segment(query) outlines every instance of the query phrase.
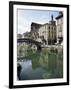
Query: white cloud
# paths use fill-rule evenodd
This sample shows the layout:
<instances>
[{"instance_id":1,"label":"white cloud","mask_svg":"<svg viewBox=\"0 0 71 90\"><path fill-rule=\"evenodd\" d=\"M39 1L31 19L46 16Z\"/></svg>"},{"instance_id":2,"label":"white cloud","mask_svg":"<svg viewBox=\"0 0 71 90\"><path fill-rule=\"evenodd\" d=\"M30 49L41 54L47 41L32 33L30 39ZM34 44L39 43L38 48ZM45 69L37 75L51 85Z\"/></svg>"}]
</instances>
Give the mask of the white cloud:
<instances>
[{"instance_id":1,"label":"white cloud","mask_svg":"<svg viewBox=\"0 0 71 90\"><path fill-rule=\"evenodd\" d=\"M54 17L55 18L56 16L57 14L58 16L58 12L53 11L55 12L52 11L40 11L34 10L36 11L30 10L18 10L18 33L22 33L21 34L26 32L29 31L30 31L31 23L33 22L41 24L48 23L49 21L50 19L51 21L51 16L53 13ZM55 19L54 19L54 20L55 20Z\"/></svg>"},{"instance_id":2,"label":"white cloud","mask_svg":"<svg viewBox=\"0 0 71 90\"><path fill-rule=\"evenodd\" d=\"M30 31L30 23L27 19L27 18L22 17L24 16L19 15L18 18L18 33L23 33L29 31Z\"/></svg>"},{"instance_id":3,"label":"white cloud","mask_svg":"<svg viewBox=\"0 0 71 90\"><path fill-rule=\"evenodd\" d=\"M21 34L26 32L29 31L30 31L30 27L28 25L28 27L20 25L18 27L18 33L22 33Z\"/></svg>"}]
</instances>

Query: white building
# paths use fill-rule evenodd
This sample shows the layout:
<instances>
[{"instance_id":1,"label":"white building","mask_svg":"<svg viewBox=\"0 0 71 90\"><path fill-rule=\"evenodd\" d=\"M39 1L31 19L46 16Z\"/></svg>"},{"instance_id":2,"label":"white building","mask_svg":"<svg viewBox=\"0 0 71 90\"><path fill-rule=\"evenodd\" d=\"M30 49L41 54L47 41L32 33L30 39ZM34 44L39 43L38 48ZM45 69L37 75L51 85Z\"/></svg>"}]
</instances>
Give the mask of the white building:
<instances>
[{"instance_id":1,"label":"white building","mask_svg":"<svg viewBox=\"0 0 71 90\"><path fill-rule=\"evenodd\" d=\"M60 43L63 41L63 13L61 12L58 13L60 14L56 17L57 23L57 42L61 42Z\"/></svg>"}]
</instances>

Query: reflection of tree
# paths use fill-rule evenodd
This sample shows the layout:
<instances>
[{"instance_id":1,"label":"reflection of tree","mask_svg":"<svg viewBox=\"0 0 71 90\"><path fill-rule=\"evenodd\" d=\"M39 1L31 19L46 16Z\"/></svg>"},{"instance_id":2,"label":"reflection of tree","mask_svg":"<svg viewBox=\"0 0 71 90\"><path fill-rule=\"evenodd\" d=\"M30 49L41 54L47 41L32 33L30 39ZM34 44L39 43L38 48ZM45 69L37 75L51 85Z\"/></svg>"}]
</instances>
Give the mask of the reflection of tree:
<instances>
[{"instance_id":1,"label":"reflection of tree","mask_svg":"<svg viewBox=\"0 0 71 90\"><path fill-rule=\"evenodd\" d=\"M48 70L53 73L54 73L55 69L56 71L57 61L57 56L56 55L52 53L53 54L49 54L48 57Z\"/></svg>"},{"instance_id":2,"label":"reflection of tree","mask_svg":"<svg viewBox=\"0 0 71 90\"><path fill-rule=\"evenodd\" d=\"M44 69L45 71L46 69L46 72L43 76L43 78L62 78L63 76L63 53L59 53L55 51L50 50L49 52L48 49L45 48L40 51L40 52L36 50L33 54L33 50L30 49L31 45L31 43L28 48L27 46L28 50L25 58L27 59L25 60L30 59L32 62L32 68L35 69L40 68L40 67ZM20 48L20 54L22 54L22 48Z\"/></svg>"},{"instance_id":3,"label":"reflection of tree","mask_svg":"<svg viewBox=\"0 0 71 90\"><path fill-rule=\"evenodd\" d=\"M23 50L22 49L22 45L19 50L19 56L22 56Z\"/></svg>"},{"instance_id":4,"label":"reflection of tree","mask_svg":"<svg viewBox=\"0 0 71 90\"><path fill-rule=\"evenodd\" d=\"M39 67L40 67L39 60L39 59L34 58L32 61L32 68L35 69Z\"/></svg>"},{"instance_id":5,"label":"reflection of tree","mask_svg":"<svg viewBox=\"0 0 71 90\"><path fill-rule=\"evenodd\" d=\"M62 53L58 53L57 58L57 75L60 79L61 76L62 79L63 75L63 53L61 52Z\"/></svg>"},{"instance_id":6,"label":"reflection of tree","mask_svg":"<svg viewBox=\"0 0 71 90\"><path fill-rule=\"evenodd\" d=\"M32 52L30 56L31 56L32 64L32 68L35 69L39 67L40 67L39 61L40 53L37 52L39 51L35 51L34 54L32 49Z\"/></svg>"},{"instance_id":7,"label":"reflection of tree","mask_svg":"<svg viewBox=\"0 0 71 90\"><path fill-rule=\"evenodd\" d=\"M48 55L48 69L50 73L51 71L51 77L54 78L59 78L63 77L63 59L61 58L60 60L60 57L64 54L57 54L59 53L56 54L52 53Z\"/></svg>"},{"instance_id":8,"label":"reflection of tree","mask_svg":"<svg viewBox=\"0 0 71 90\"><path fill-rule=\"evenodd\" d=\"M43 51L41 52L40 53L38 52L37 51L32 61L32 67L34 68L41 67L45 69L49 68L48 67L48 55L46 51Z\"/></svg>"},{"instance_id":9,"label":"reflection of tree","mask_svg":"<svg viewBox=\"0 0 71 90\"><path fill-rule=\"evenodd\" d=\"M39 62L41 66L42 67L47 70L48 68L48 53L45 52L47 51L43 51L41 54L39 61Z\"/></svg>"}]
</instances>

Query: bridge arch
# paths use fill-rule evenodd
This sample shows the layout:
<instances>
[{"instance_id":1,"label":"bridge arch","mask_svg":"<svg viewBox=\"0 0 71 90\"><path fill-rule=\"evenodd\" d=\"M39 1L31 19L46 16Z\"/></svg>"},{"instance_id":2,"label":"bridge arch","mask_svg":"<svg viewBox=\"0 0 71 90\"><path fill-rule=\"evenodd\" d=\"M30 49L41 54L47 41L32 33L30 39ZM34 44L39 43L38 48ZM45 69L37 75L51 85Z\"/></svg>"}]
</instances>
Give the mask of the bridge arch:
<instances>
[{"instance_id":1,"label":"bridge arch","mask_svg":"<svg viewBox=\"0 0 71 90\"><path fill-rule=\"evenodd\" d=\"M41 46L41 42L36 41L32 39L24 38L20 38L22 39L17 39L17 43L23 43L23 42L35 44L37 47L37 49L38 51L42 49Z\"/></svg>"}]
</instances>

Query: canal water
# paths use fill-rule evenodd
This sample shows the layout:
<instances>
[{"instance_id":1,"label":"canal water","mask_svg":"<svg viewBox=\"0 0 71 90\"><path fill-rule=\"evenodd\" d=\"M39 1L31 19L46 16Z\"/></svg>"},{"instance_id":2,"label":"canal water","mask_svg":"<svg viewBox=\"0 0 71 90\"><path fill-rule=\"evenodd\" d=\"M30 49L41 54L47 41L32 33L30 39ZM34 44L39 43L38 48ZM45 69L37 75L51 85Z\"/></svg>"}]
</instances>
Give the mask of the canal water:
<instances>
[{"instance_id":1,"label":"canal water","mask_svg":"<svg viewBox=\"0 0 71 90\"><path fill-rule=\"evenodd\" d=\"M20 60L19 59L17 63L21 65L22 68L20 73L19 80L29 80L42 79L46 79L59 78L63 78L63 59L62 55L57 54L53 53L49 54L45 54L41 53L40 55L36 55L35 53L34 58L29 59L23 58Z\"/></svg>"}]
</instances>

